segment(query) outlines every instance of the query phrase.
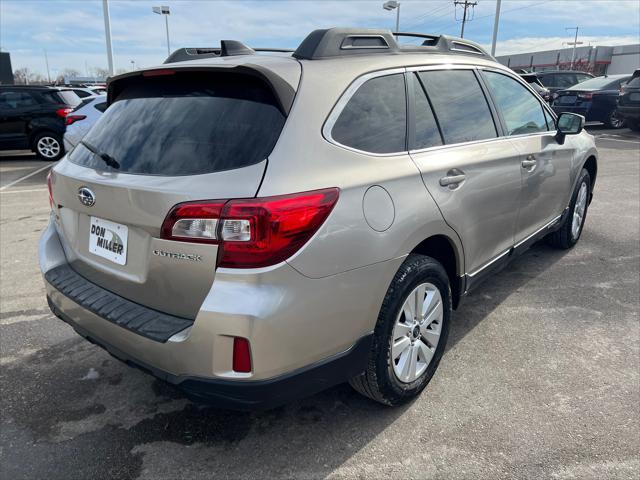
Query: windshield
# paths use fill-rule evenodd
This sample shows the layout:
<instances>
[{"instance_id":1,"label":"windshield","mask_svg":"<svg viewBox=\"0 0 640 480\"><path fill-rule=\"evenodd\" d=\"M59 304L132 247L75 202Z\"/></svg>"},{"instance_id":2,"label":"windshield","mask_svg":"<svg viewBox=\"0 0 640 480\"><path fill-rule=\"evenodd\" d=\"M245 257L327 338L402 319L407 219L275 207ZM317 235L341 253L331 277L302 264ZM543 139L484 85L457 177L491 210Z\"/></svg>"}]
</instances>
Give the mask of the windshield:
<instances>
[{"instance_id":1,"label":"windshield","mask_svg":"<svg viewBox=\"0 0 640 480\"><path fill-rule=\"evenodd\" d=\"M603 76L587 80L571 87L570 90L594 90L617 89L619 84L627 78L623 76Z\"/></svg>"},{"instance_id":2,"label":"windshield","mask_svg":"<svg viewBox=\"0 0 640 480\"><path fill-rule=\"evenodd\" d=\"M199 73L180 73L168 76L132 79L83 139L96 150L113 159L119 164L118 172L170 176L200 174L239 168L260 162L270 154L283 128L285 117L278 107L271 91L261 80L252 77L227 73L214 75ZM68 156L72 162L100 170L111 170L110 166L88 148L82 144Z\"/></svg>"}]
</instances>

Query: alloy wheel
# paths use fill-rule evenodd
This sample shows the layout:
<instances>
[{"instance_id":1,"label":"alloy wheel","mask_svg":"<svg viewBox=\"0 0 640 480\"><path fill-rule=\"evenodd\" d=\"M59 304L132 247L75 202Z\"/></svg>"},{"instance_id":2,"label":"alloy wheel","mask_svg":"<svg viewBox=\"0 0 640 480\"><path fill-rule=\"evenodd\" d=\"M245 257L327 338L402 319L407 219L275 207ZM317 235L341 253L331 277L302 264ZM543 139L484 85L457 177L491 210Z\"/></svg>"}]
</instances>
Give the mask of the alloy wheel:
<instances>
[{"instance_id":1,"label":"alloy wheel","mask_svg":"<svg viewBox=\"0 0 640 480\"><path fill-rule=\"evenodd\" d=\"M391 359L394 372L398 380L404 383L410 383L416 380L425 372L433 357L440 339L444 314L442 297L438 288L430 283L424 283L417 286L407 297L397 317L393 330L391 350Z\"/></svg>"},{"instance_id":2,"label":"alloy wheel","mask_svg":"<svg viewBox=\"0 0 640 480\"><path fill-rule=\"evenodd\" d=\"M44 157L49 159L53 159L59 154L61 150L61 146L58 140L52 137L46 136L42 136L38 141L36 147L39 154Z\"/></svg>"},{"instance_id":3,"label":"alloy wheel","mask_svg":"<svg viewBox=\"0 0 640 480\"><path fill-rule=\"evenodd\" d=\"M580 233L583 222L587 204L587 196L588 188L586 182L582 182L576 200L573 213L572 225L571 230L573 240L577 239Z\"/></svg>"}]
</instances>

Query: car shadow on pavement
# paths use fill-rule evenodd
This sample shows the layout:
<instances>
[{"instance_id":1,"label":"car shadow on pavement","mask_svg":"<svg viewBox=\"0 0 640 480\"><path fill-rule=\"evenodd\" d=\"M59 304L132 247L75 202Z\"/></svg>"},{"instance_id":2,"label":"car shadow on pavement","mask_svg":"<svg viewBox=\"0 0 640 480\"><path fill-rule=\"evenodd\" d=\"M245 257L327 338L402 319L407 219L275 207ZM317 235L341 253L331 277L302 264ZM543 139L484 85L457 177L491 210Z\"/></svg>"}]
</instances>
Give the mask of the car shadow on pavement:
<instances>
[{"instance_id":1,"label":"car shadow on pavement","mask_svg":"<svg viewBox=\"0 0 640 480\"><path fill-rule=\"evenodd\" d=\"M451 349L482 321L487 317L511 295L525 287L526 284L540 275L565 256L569 252L552 248L543 240L537 243L521 255L511 260L502 271L490 277L462 299L460 306L453 314L452 322L447 347L447 351Z\"/></svg>"},{"instance_id":2,"label":"car shadow on pavement","mask_svg":"<svg viewBox=\"0 0 640 480\"><path fill-rule=\"evenodd\" d=\"M0 376L2 419L0 442L4 457L0 471L2 478L136 478L147 471L147 476L198 478L204 477L307 478L326 477L373 441L381 441L378 436L411 408L412 403L398 408L385 407L360 396L347 385L341 385L310 397L267 412L248 413L220 410L191 403L175 388L136 370L128 368L102 350L79 338L74 337L2 366ZM566 254L542 245L536 245L467 298L453 317L449 348L457 344L511 294L542 273ZM44 321L58 321L48 317Z\"/></svg>"}]
</instances>

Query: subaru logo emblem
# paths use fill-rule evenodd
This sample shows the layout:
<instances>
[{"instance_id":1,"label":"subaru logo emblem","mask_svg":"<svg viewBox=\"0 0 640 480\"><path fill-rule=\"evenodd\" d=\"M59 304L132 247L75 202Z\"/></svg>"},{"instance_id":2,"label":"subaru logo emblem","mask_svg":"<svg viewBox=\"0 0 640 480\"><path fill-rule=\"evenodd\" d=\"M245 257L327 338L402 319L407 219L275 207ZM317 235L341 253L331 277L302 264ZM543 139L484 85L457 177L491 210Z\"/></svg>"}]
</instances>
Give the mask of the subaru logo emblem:
<instances>
[{"instance_id":1,"label":"subaru logo emblem","mask_svg":"<svg viewBox=\"0 0 640 480\"><path fill-rule=\"evenodd\" d=\"M95 194L87 187L84 186L79 188L78 193L78 198L81 203L85 206L90 207L95 204Z\"/></svg>"}]
</instances>

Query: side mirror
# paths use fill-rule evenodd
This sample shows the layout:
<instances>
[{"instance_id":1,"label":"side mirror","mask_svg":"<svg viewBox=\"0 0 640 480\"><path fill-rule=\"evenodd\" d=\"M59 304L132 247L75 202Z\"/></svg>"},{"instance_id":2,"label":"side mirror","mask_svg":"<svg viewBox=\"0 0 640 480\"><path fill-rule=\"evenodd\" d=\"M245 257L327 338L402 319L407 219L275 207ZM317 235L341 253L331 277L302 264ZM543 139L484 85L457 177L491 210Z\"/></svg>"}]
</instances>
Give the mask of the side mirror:
<instances>
[{"instance_id":1,"label":"side mirror","mask_svg":"<svg viewBox=\"0 0 640 480\"><path fill-rule=\"evenodd\" d=\"M559 144L563 144L566 135L575 135L581 133L584 127L585 119L582 115L565 112L559 115L556 124L556 131L557 129L556 139Z\"/></svg>"}]
</instances>

